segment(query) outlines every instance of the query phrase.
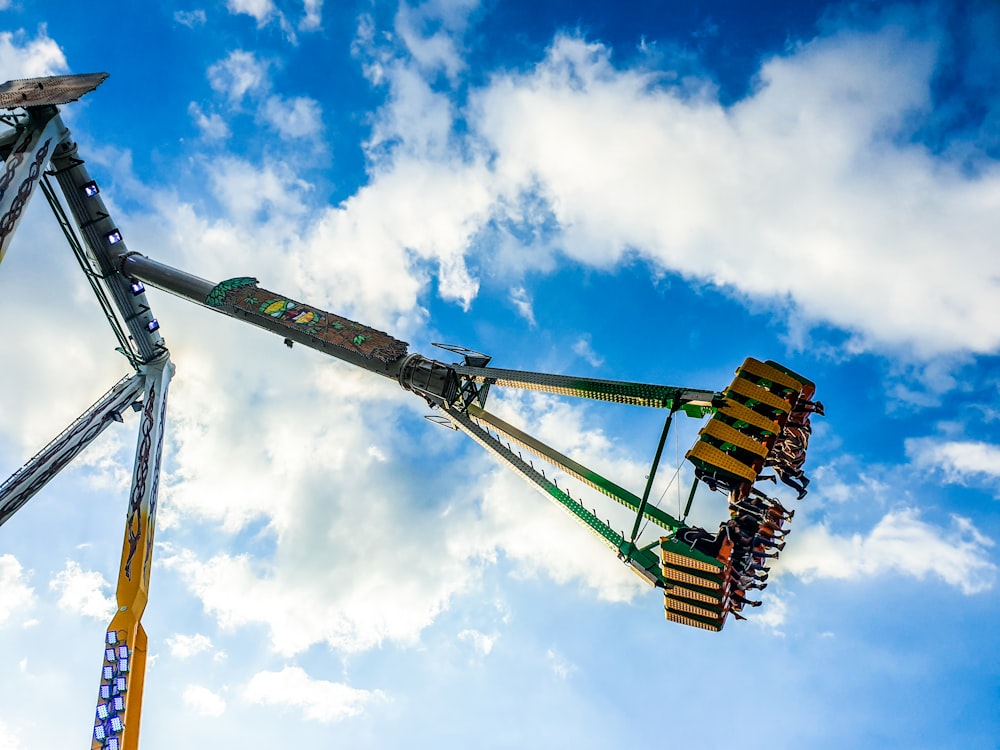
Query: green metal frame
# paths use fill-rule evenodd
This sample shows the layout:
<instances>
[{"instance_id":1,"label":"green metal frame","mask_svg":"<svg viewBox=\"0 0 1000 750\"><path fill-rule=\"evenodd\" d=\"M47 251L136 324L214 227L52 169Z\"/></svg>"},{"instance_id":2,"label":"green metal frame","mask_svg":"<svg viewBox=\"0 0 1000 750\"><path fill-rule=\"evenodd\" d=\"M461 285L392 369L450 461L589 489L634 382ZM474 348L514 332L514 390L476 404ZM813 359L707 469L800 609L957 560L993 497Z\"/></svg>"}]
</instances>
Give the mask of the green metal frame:
<instances>
[{"instance_id":1,"label":"green metal frame","mask_svg":"<svg viewBox=\"0 0 1000 750\"><path fill-rule=\"evenodd\" d=\"M459 429L499 458L518 474L530 482L603 540L645 578L655 585L665 588L671 586L661 574L659 556L652 550L659 542L641 548L630 548L623 534L617 531L561 488L517 454L497 436L493 435L480 421L497 429L491 421L482 418L487 413L480 409L475 409L478 413L474 418L471 406L468 413L455 409L446 410L449 420ZM492 415L488 417L509 427L513 432L529 438L539 446L548 447ZM591 476L604 481L606 487L618 487L590 471ZM607 496L614 497L610 492L602 490ZM553 454L562 456L551 449L547 449ZM541 457L549 459L539 453L535 453ZM623 494L628 492L618 488Z\"/></svg>"}]
</instances>

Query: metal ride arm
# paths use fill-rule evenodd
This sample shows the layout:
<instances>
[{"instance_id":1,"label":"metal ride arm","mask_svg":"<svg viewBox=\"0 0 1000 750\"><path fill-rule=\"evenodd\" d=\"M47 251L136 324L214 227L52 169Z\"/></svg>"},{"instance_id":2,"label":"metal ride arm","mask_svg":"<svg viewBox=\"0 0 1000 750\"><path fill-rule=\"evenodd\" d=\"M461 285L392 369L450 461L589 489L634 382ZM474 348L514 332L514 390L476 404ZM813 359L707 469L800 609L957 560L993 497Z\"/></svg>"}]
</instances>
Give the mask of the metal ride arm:
<instances>
[{"instance_id":1,"label":"metal ride arm","mask_svg":"<svg viewBox=\"0 0 1000 750\"><path fill-rule=\"evenodd\" d=\"M627 543L623 535L618 532L536 469L517 454L497 436L492 434L469 414L457 409L449 409L444 412L450 422L502 461L510 468L582 523L588 527L610 547L622 556L622 549ZM659 557L649 548L636 549L626 561L631 569L650 584L662 588L670 588L669 584L659 572Z\"/></svg>"},{"instance_id":2,"label":"metal ride arm","mask_svg":"<svg viewBox=\"0 0 1000 750\"><path fill-rule=\"evenodd\" d=\"M123 379L0 486L0 527L64 467L95 439L114 421L122 421L121 411L136 403L136 397L143 389L143 378L140 374Z\"/></svg>"},{"instance_id":3,"label":"metal ride arm","mask_svg":"<svg viewBox=\"0 0 1000 750\"><path fill-rule=\"evenodd\" d=\"M635 545L640 521L645 518L671 534L685 524L647 502L672 415L678 410L696 418L715 411L723 401L715 391L537 373L484 367L490 358L468 350L449 346L442 347L465 355L465 365L450 365L415 354L407 354L407 345L385 333L258 287L255 278L239 277L216 284L134 253L120 255L117 264L122 274L262 328L368 370L397 380L404 389L413 391L447 413L449 422L474 438L585 523L615 549L619 556L655 585L664 586L666 581L657 573L654 553ZM519 388L670 410L645 490L641 498L484 410L486 395L493 385ZM629 540L608 528L591 513L509 452L498 436L519 445L635 512L637 521Z\"/></svg>"},{"instance_id":4,"label":"metal ride arm","mask_svg":"<svg viewBox=\"0 0 1000 750\"><path fill-rule=\"evenodd\" d=\"M497 368L463 366L455 365L456 373L478 383L538 391L619 403L685 411L689 416L700 417L713 411L713 407L718 405L718 394L714 391L682 388L667 386L530 372Z\"/></svg>"},{"instance_id":5,"label":"metal ride arm","mask_svg":"<svg viewBox=\"0 0 1000 750\"><path fill-rule=\"evenodd\" d=\"M647 505L640 511L643 501L634 494L506 422L498 417L476 406L469 406L466 412L474 422L486 425L513 442L594 489L669 531L673 531L682 526L681 522L656 507Z\"/></svg>"}]
</instances>

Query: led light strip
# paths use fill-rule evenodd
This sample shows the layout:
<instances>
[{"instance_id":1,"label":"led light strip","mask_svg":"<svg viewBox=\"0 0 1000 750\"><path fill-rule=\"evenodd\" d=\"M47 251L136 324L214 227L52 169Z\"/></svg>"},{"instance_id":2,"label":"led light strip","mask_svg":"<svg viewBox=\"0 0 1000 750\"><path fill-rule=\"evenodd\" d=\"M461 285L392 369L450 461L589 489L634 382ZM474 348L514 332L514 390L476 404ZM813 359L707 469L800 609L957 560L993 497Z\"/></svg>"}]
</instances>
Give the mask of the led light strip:
<instances>
[{"instance_id":1,"label":"led light strip","mask_svg":"<svg viewBox=\"0 0 1000 750\"><path fill-rule=\"evenodd\" d=\"M99 701L96 712L93 740L99 743L102 750L121 750L120 736L124 729L124 717L126 705L125 695L128 685L131 653L127 644L119 639L118 631L112 630L107 632L106 639L105 662L103 667Z\"/></svg>"}]
</instances>

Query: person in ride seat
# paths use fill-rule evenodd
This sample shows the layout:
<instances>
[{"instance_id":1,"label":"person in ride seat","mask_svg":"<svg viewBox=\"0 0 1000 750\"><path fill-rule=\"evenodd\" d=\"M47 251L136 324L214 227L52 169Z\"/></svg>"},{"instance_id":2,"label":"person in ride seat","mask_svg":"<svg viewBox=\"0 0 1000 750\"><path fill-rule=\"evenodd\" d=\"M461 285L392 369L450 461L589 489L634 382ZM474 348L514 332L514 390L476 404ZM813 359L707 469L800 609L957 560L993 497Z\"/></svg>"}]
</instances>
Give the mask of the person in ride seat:
<instances>
[{"instance_id":1,"label":"person in ride seat","mask_svg":"<svg viewBox=\"0 0 1000 750\"><path fill-rule=\"evenodd\" d=\"M678 532L674 537L693 548L709 557L718 558L724 544L729 538L727 523L721 523L718 532L714 535L699 527L688 527Z\"/></svg>"},{"instance_id":2,"label":"person in ride seat","mask_svg":"<svg viewBox=\"0 0 1000 750\"><path fill-rule=\"evenodd\" d=\"M762 605L762 601L753 601L748 599L736 592L730 593L730 600L738 603L740 607L748 605L752 607L758 607Z\"/></svg>"}]
</instances>

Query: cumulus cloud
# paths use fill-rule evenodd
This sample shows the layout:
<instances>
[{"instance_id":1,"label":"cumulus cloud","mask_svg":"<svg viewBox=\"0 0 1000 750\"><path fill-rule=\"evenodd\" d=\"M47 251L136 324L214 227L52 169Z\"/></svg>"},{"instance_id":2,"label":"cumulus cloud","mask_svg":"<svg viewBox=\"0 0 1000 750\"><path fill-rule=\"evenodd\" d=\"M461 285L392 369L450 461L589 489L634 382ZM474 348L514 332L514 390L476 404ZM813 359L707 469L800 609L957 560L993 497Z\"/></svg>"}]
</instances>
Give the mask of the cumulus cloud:
<instances>
[{"instance_id":1,"label":"cumulus cloud","mask_svg":"<svg viewBox=\"0 0 1000 750\"><path fill-rule=\"evenodd\" d=\"M68 73L68 64L62 51L56 42L48 36L45 24L39 27L35 37L31 38L22 30L14 32L8 31L0 32L0 67L4 72L5 80L56 75Z\"/></svg>"},{"instance_id":2,"label":"cumulus cloud","mask_svg":"<svg viewBox=\"0 0 1000 750\"><path fill-rule=\"evenodd\" d=\"M350 306L377 314L376 325L390 310L396 312L390 320L402 319L419 310L419 297L432 272L438 280L440 296L467 308L478 293L479 282L468 269L464 256L471 240L489 209L489 197L483 181L488 178L478 166L452 161L431 166L423 162L404 160L335 208L326 209L311 228L304 244L292 250L303 272L299 282L314 299L337 299Z\"/></svg>"},{"instance_id":3,"label":"cumulus cloud","mask_svg":"<svg viewBox=\"0 0 1000 750\"><path fill-rule=\"evenodd\" d=\"M930 84L939 54L934 37L890 23L875 31L835 31L763 61L755 88L733 105L723 105L709 80L671 84L668 59L663 69L615 66L609 47L575 36L559 36L534 69L497 75L471 94L464 110L430 85L430 68L458 73L445 51L423 56L419 45L409 44L408 58L368 52L368 58L390 90L388 103L380 112L369 144L376 169L366 192L386 197L378 205L426 205L470 174L476 175L477 200L452 204L435 217L435 224L459 230L460 246L447 254L456 263L484 248L507 250L506 231L527 218L547 235L534 264L557 251L587 265L605 268L634 253L658 268L715 285L739 296L769 301L801 324L830 323L854 334L852 348L901 347L923 356L955 351L990 352L1000 346L1000 325L987 301L996 297L1000 266L993 248L1000 168L984 156L976 173L909 140L913 127L930 112ZM953 273L939 274L943 247L954 256ZM406 173L405 200L391 193ZM404 7L396 24L405 28L412 10ZM497 268L513 265L506 259L490 257ZM460 118L467 135L454 130ZM355 214L361 201L344 208Z\"/></svg>"},{"instance_id":4,"label":"cumulus cloud","mask_svg":"<svg viewBox=\"0 0 1000 750\"><path fill-rule=\"evenodd\" d=\"M996 482L1000 477L1000 446L982 441L970 441L948 440L937 438L913 438L906 441L906 454L917 468L942 472L947 482L964 483L974 481Z\"/></svg>"},{"instance_id":5,"label":"cumulus cloud","mask_svg":"<svg viewBox=\"0 0 1000 750\"><path fill-rule=\"evenodd\" d=\"M407 398L397 386L329 361L310 366L297 349L288 352L275 337L272 344L283 356L270 358L258 335L252 346L222 339L216 357L242 350L249 369L234 368L231 395L221 381L197 379L188 387L178 375L173 399L177 471L167 486L160 517L220 522L225 530L238 531L257 518L265 521L262 535L273 551L253 558L224 552L206 559L184 549L162 555L161 562L178 570L184 581L225 628L260 622L270 629L273 649L292 656L321 641L346 652L370 648L386 640L410 645L457 593L467 590L477 577L481 553L459 531L474 520L469 504L443 515L454 491L431 477L423 484L431 493L422 508L399 500L412 490L407 478L414 469L400 462L398 439L383 427L402 417L395 404ZM246 397L258 401L253 412L240 407ZM298 602L314 602L305 612ZM260 369L246 358L261 359ZM274 389L279 382L294 387Z\"/></svg>"},{"instance_id":6,"label":"cumulus cloud","mask_svg":"<svg viewBox=\"0 0 1000 750\"><path fill-rule=\"evenodd\" d=\"M318 136L322 129L322 109L319 103L314 99L302 96L286 98L271 95L263 104L261 110L261 118L271 126L282 138L291 139L312 138Z\"/></svg>"},{"instance_id":7,"label":"cumulus cloud","mask_svg":"<svg viewBox=\"0 0 1000 750\"><path fill-rule=\"evenodd\" d=\"M20 324L12 317L3 334L5 367L0 368L0 391L23 394L21 398L7 399L0 410L0 429L21 461L27 460L81 414L120 379L128 368L121 356L108 356L107 326L83 275L73 263L38 263L31 250L38 247L65 248L65 239L41 197L35 196L29 205L5 258L0 276L0 297L15 310L28 310L36 302L36 290L46 285L60 298L63 320L74 323L72 335L67 336L66 347L58 351L45 345L47 334L23 319ZM128 443L134 445L134 428L114 424L95 442L104 445L121 431L126 431ZM104 448L94 443L85 455L97 460ZM65 356L73 359L74 368L64 367ZM112 471L106 478L114 480Z\"/></svg>"},{"instance_id":8,"label":"cumulus cloud","mask_svg":"<svg viewBox=\"0 0 1000 750\"><path fill-rule=\"evenodd\" d=\"M306 719L327 723L339 721L361 714L373 701L385 701L385 694L378 690L372 691L352 688L344 684L312 678L300 667L286 667L279 672L262 671L252 677L245 691L245 698L252 703L280 706L291 706L300 709Z\"/></svg>"},{"instance_id":9,"label":"cumulus cloud","mask_svg":"<svg viewBox=\"0 0 1000 750\"><path fill-rule=\"evenodd\" d=\"M224 157L217 161L211 175L211 187L214 195L231 218L243 225L249 224L259 214L279 214L287 218L302 214L305 209L301 197L310 190L308 184L297 178L288 166L278 163L259 166L234 157Z\"/></svg>"},{"instance_id":10,"label":"cumulus cloud","mask_svg":"<svg viewBox=\"0 0 1000 750\"><path fill-rule=\"evenodd\" d=\"M751 622L756 626L770 630L775 635L784 635L780 629L787 619L788 615L788 605L786 601L779 593L773 591L761 600L765 603L763 608L755 611Z\"/></svg>"},{"instance_id":11,"label":"cumulus cloud","mask_svg":"<svg viewBox=\"0 0 1000 750\"><path fill-rule=\"evenodd\" d=\"M245 556L217 555L203 562L188 552L164 562L178 570L191 590L201 599L207 611L215 616L223 628L253 623L264 623L270 630L272 648L281 654L294 655L321 641L347 653L372 648L386 639L411 646L453 596L467 586L472 575L465 555L456 556L445 548L443 555L426 552L419 540L379 555L378 563L358 569L354 561L371 557L371 551L356 543L354 552L344 549L345 538L337 540L341 554L323 556L321 565L281 559L275 563L253 562ZM313 602L307 610L299 606L302 601Z\"/></svg>"},{"instance_id":12,"label":"cumulus cloud","mask_svg":"<svg viewBox=\"0 0 1000 750\"><path fill-rule=\"evenodd\" d=\"M446 0L442 2L431 2L416 4L401 2L395 20L394 26L409 55L424 75L432 79L439 73L443 73L452 83L456 82L460 73L465 67L461 46L461 41L469 20L469 14L479 6L478 0ZM429 28L434 30L429 34L422 33Z\"/></svg>"},{"instance_id":13,"label":"cumulus cloud","mask_svg":"<svg viewBox=\"0 0 1000 750\"><path fill-rule=\"evenodd\" d=\"M181 697L185 706L195 714L211 718L216 718L222 715L226 709L226 702L222 697L205 687L191 684L185 687Z\"/></svg>"},{"instance_id":14,"label":"cumulus cloud","mask_svg":"<svg viewBox=\"0 0 1000 750\"><path fill-rule=\"evenodd\" d=\"M953 514L949 528L938 527L922 520L918 511L910 507L888 513L867 535L838 536L823 524L805 528L782 554L783 569L807 581L819 578L854 579L867 578L892 572L920 579L937 578L969 595L992 589L998 568L989 560L989 551L994 545L993 541L981 534L968 519Z\"/></svg>"},{"instance_id":15,"label":"cumulus cloud","mask_svg":"<svg viewBox=\"0 0 1000 750\"><path fill-rule=\"evenodd\" d=\"M256 121L264 124L285 140L314 139L321 134L323 126L323 112L319 101L307 96L288 96L270 93L273 85L270 74L271 62L259 59L253 52L234 50L225 58L211 65L206 72L212 89L225 97L229 107L239 113L245 102L252 103ZM191 103L188 111L205 137L215 139L227 138L230 132L229 125L217 114L206 115L198 103Z\"/></svg>"},{"instance_id":16,"label":"cumulus cloud","mask_svg":"<svg viewBox=\"0 0 1000 750\"><path fill-rule=\"evenodd\" d=\"M483 478L481 542L515 563L517 574L523 576L544 575L559 583L575 583L607 601L629 601L649 590L647 586L611 553L606 545L565 510L540 493L526 491L524 481L507 469L498 466ZM641 487L645 469L600 429L586 427L587 411L581 405L538 394L511 395L491 394L490 411L622 486ZM631 527L635 514L587 487L581 485L546 466L544 471L569 491L572 496L620 531ZM530 459L540 469L543 465L539 459Z\"/></svg>"},{"instance_id":17,"label":"cumulus cloud","mask_svg":"<svg viewBox=\"0 0 1000 750\"><path fill-rule=\"evenodd\" d=\"M253 17L257 22L259 26L264 26L276 12L276 8L273 0L227 0L226 5L227 9L233 14L244 14Z\"/></svg>"},{"instance_id":18,"label":"cumulus cloud","mask_svg":"<svg viewBox=\"0 0 1000 750\"><path fill-rule=\"evenodd\" d=\"M299 29L305 31L313 31L317 30L321 27L322 17L323 0L303 0L304 15L299 24Z\"/></svg>"},{"instance_id":19,"label":"cumulus cloud","mask_svg":"<svg viewBox=\"0 0 1000 750\"><path fill-rule=\"evenodd\" d=\"M31 606L35 601L34 590L27 582L28 576L17 559L12 554L2 554L0 558L0 625L7 621L16 610Z\"/></svg>"},{"instance_id":20,"label":"cumulus cloud","mask_svg":"<svg viewBox=\"0 0 1000 750\"><path fill-rule=\"evenodd\" d=\"M220 140L229 137L230 133L229 127L220 115L217 113L206 114L197 103L191 102L188 109L190 116L204 137L211 140Z\"/></svg>"},{"instance_id":21,"label":"cumulus cloud","mask_svg":"<svg viewBox=\"0 0 1000 750\"><path fill-rule=\"evenodd\" d=\"M926 353L959 349L988 352L1000 344L1000 326L981 301L995 297L991 221L1000 170L990 169L972 179L961 168L893 135L927 110L936 49L929 40L905 34L897 27L870 34L845 32L804 44L763 64L756 91L725 109L708 89L696 97L664 85L648 72L614 68L608 48L573 37L561 37L535 71L496 79L479 97L478 129L496 149L498 175L513 189L541 189L564 233L565 251L588 264L607 266L633 248L659 266L755 297L790 298L800 314L856 332L866 342L912 345ZM944 281L936 272L944 246L962 254L965 272Z\"/></svg>"},{"instance_id":22,"label":"cumulus cloud","mask_svg":"<svg viewBox=\"0 0 1000 750\"><path fill-rule=\"evenodd\" d=\"M111 588L111 584L97 571L84 571L78 563L68 559L66 565L49 584L49 589L59 594L57 605L62 609L75 614L106 620L110 618L115 609L115 600L104 592Z\"/></svg>"},{"instance_id":23,"label":"cumulus cloud","mask_svg":"<svg viewBox=\"0 0 1000 750\"><path fill-rule=\"evenodd\" d=\"M396 440L378 426L405 416L388 405L407 396L397 389L384 392L393 400L380 404L380 382L334 365L312 370L293 360L271 359L271 378L298 383L294 391L276 400L274 395L255 397L254 380L235 372L232 385L259 404L252 413L241 410L222 382L200 382L194 391L212 387L210 401L189 400L181 375L177 375L173 398L177 469L161 505L161 524L172 516L218 521L233 532L257 518L266 522L262 536L272 541L274 552L254 557L223 552L206 559L187 549L162 555L161 563L173 568L223 628L259 622L269 629L272 649L286 655L299 654L318 642L346 652L369 649L385 641L411 645L455 597L477 586L482 565L502 553L514 562L520 575L545 575L559 582L576 582L608 600L627 601L646 588L593 535L478 452L467 470L481 479L483 503L478 509L460 492L425 476L423 503L400 503L411 468L401 463ZM584 461L595 462L619 481L641 482L643 468L620 454L600 432L583 429L583 416L562 403L529 400L500 408L511 421L527 422L527 428ZM428 451L462 449L462 436L441 432L421 441ZM360 528L393 542L372 555L370 534L358 534ZM216 353L224 357L227 346L250 351L231 341ZM467 487L452 474L453 487ZM295 603L313 602L306 611ZM618 518L623 529L632 519ZM366 449L377 441L378 452Z\"/></svg>"},{"instance_id":24,"label":"cumulus cloud","mask_svg":"<svg viewBox=\"0 0 1000 750\"><path fill-rule=\"evenodd\" d=\"M224 59L210 66L208 70L208 79L213 89L226 96L233 105L239 104L247 95L263 90L269 85L268 64L259 60L254 53L241 50L234 50Z\"/></svg>"},{"instance_id":25,"label":"cumulus cloud","mask_svg":"<svg viewBox=\"0 0 1000 750\"><path fill-rule=\"evenodd\" d=\"M476 652L484 656L488 655L492 650L494 645L499 638L498 634L488 635L477 630L471 629L466 629L458 632L458 638L463 641L467 641L471 643Z\"/></svg>"},{"instance_id":26,"label":"cumulus cloud","mask_svg":"<svg viewBox=\"0 0 1000 750\"><path fill-rule=\"evenodd\" d=\"M208 637L201 634L195 634L190 636L181 634L176 634L166 639L166 643L170 651L172 656L181 659L186 659L204 652L212 648L212 642Z\"/></svg>"}]
</instances>

